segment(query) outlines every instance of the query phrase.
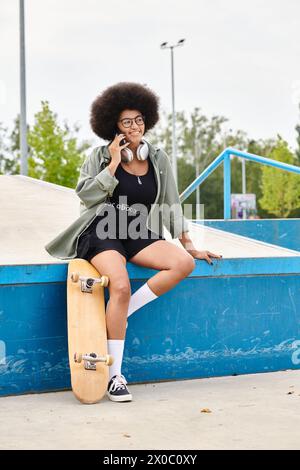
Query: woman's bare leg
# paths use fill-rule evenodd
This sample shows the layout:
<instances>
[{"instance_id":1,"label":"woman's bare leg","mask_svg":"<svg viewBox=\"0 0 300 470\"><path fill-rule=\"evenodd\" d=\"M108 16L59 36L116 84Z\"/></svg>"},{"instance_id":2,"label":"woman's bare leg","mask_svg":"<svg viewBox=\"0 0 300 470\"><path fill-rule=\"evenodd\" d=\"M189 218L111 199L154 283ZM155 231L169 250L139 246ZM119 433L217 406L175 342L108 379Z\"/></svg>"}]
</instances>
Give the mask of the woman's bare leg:
<instances>
[{"instance_id":1,"label":"woman's bare leg","mask_svg":"<svg viewBox=\"0 0 300 470\"><path fill-rule=\"evenodd\" d=\"M126 266L126 258L117 251L115 250L107 250L100 253L91 259L91 264L98 270L101 275L107 275L109 278L109 300L106 309L106 313L107 335L108 339L124 339L126 332L127 316L128 306L131 294L131 289Z\"/></svg>"},{"instance_id":2,"label":"woman's bare leg","mask_svg":"<svg viewBox=\"0 0 300 470\"><path fill-rule=\"evenodd\" d=\"M146 247L128 260L135 264L146 267L159 270L160 271L148 280L147 283L151 290L158 296L163 294L171 289L183 279L187 277L194 269L195 265L195 261L193 257L183 249L166 240L157 240L157 241Z\"/></svg>"}]
</instances>

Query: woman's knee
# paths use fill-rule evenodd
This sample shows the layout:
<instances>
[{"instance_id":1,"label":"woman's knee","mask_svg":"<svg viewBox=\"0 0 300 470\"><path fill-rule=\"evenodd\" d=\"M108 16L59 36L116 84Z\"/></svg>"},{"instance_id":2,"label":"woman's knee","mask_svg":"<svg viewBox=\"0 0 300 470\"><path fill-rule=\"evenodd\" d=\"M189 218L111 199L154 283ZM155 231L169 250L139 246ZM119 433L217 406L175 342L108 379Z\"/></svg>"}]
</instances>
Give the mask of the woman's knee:
<instances>
[{"instance_id":1,"label":"woman's knee","mask_svg":"<svg viewBox=\"0 0 300 470\"><path fill-rule=\"evenodd\" d=\"M131 295L131 288L129 279L125 277L126 278L121 278L114 280L110 282L109 287L110 296L117 297L121 302L121 300L125 301L129 300L129 299Z\"/></svg>"},{"instance_id":2,"label":"woman's knee","mask_svg":"<svg viewBox=\"0 0 300 470\"><path fill-rule=\"evenodd\" d=\"M188 253L186 253L175 258L172 263L172 269L176 271L177 273L183 277L185 277L190 274L194 270L195 266L195 259Z\"/></svg>"},{"instance_id":3,"label":"woman's knee","mask_svg":"<svg viewBox=\"0 0 300 470\"><path fill-rule=\"evenodd\" d=\"M115 250L107 250L100 253L93 258L91 262L100 273L105 274L109 277L109 282L108 287L110 295L115 298L120 302L122 301L126 301L130 298L131 294L131 290L130 283L127 270L126 269L126 258L121 255L120 253Z\"/></svg>"}]
</instances>

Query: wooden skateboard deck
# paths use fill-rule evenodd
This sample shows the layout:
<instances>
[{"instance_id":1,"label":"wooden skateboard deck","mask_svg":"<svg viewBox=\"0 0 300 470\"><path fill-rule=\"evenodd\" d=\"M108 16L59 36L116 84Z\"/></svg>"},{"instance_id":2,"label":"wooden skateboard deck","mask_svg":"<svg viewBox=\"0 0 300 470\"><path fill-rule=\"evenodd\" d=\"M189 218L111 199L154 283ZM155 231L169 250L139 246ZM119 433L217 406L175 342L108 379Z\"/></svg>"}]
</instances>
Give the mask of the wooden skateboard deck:
<instances>
[{"instance_id":1,"label":"wooden skateboard deck","mask_svg":"<svg viewBox=\"0 0 300 470\"><path fill-rule=\"evenodd\" d=\"M68 326L68 347L72 390L77 399L82 403L91 404L98 402L105 395L108 384L109 371L108 367L114 359L107 355L107 338L105 314L104 288L109 282L107 276L101 276L95 268L87 260L77 258L70 261L68 267L67 292Z\"/></svg>"}]
</instances>

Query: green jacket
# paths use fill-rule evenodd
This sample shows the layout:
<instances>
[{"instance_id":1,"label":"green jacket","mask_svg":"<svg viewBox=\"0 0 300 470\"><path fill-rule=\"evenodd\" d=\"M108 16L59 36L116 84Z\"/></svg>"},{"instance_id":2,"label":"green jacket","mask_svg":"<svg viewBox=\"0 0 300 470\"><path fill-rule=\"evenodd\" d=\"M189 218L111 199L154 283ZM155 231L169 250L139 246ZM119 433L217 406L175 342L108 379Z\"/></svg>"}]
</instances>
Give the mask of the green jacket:
<instances>
[{"instance_id":1,"label":"green jacket","mask_svg":"<svg viewBox=\"0 0 300 470\"><path fill-rule=\"evenodd\" d=\"M114 190L119 182L117 178L111 174L107 166L110 162L111 158L107 145L93 148L91 153L83 162L75 191L80 199L80 216L65 230L45 246L46 251L54 257L62 259L71 259L77 257L77 251L78 239L82 232L90 225L101 210L108 196L112 196ZM146 220L147 229L163 236L162 225L166 226L173 238L177 238L184 232L189 231L188 220L184 217L177 188L168 156L162 149L157 148L148 142L149 150L149 156L154 166L157 183L157 195Z\"/></svg>"}]
</instances>

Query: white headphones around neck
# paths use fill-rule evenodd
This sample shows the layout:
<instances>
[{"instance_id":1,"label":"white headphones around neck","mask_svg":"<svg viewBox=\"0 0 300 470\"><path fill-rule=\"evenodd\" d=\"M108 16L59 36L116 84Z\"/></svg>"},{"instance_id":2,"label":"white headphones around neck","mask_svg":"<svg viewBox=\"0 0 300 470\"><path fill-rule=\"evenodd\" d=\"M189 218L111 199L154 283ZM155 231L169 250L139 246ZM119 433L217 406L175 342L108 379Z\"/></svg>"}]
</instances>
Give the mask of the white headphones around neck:
<instances>
[{"instance_id":1,"label":"white headphones around neck","mask_svg":"<svg viewBox=\"0 0 300 470\"><path fill-rule=\"evenodd\" d=\"M141 141L141 144L138 146L137 151L137 159L142 161L147 159L147 158L149 154L149 149L148 145L145 141ZM121 153L122 161L125 162L130 162L133 160L134 156L132 150L127 147L127 148L122 149Z\"/></svg>"}]
</instances>

